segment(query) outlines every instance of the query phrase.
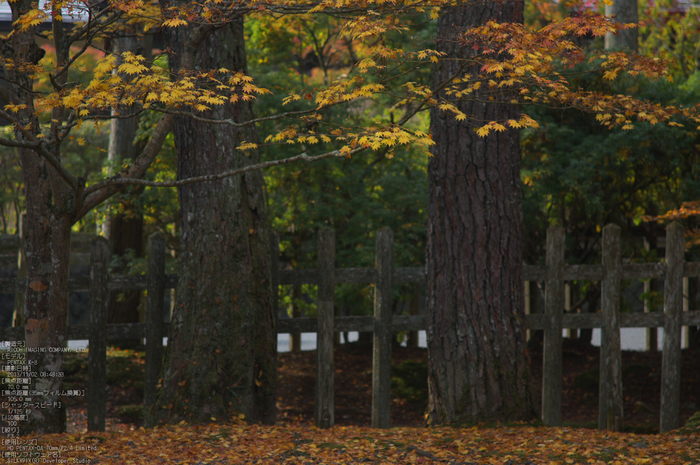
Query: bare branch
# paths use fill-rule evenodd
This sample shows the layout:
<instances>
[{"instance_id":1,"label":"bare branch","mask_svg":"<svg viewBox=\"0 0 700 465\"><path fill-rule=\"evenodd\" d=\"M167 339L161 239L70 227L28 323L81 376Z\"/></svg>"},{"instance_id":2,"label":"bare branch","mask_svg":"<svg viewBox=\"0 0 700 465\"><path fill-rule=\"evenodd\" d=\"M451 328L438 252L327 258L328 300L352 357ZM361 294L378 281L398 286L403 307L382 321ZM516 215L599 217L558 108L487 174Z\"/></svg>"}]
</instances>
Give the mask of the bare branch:
<instances>
[{"instance_id":1,"label":"bare branch","mask_svg":"<svg viewBox=\"0 0 700 465\"><path fill-rule=\"evenodd\" d=\"M293 111L265 117L256 118L240 123L235 122L231 119L212 119L198 116L191 112L176 111L172 110L151 108L152 110L177 116L184 116L200 122L211 124L228 125L234 127L243 127L257 124L262 122L275 120L310 114L320 110L319 108L315 108L306 110ZM325 108L332 106L328 105Z\"/></svg>"},{"instance_id":2,"label":"bare branch","mask_svg":"<svg viewBox=\"0 0 700 465\"><path fill-rule=\"evenodd\" d=\"M90 13L89 19L80 27L74 29L72 34L68 39L70 43L74 43L80 40L83 40L83 35L89 34L92 28L103 28L116 22L122 15L122 11L115 11L105 8L97 13L94 17ZM109 16L101 22L94 24L99 20L104 16Z\"/></svg>"},{"instance_id":3,"label":"bare branch","mask_svg":"<svg viewBox=\"0 0 700 465\"><path fill-rule=\"evenodd\" d=\"M442 83L414 109L406 112L406 113L397 124L398 126L402 126L406 123L425 106L428 101L433 98L441 91L451 83L459 76L460 76L465 68L464 64L457 70L452 76L448 78Z\"/></svg>"},{"instance_id":4,"label":"bare branch","mask_svg":"<svg viewBox=\"0 0 700 465\"><path fill-rule=\"evenodd\" d=\"M19 140L9 139L0 137L0 146L24 148L32 150L36 150L39 145L39 143L35 141L34 142ZM9 155L11 152L4 152Z\"/></svg>"},{"instance_id":5,"label":"bare branch","mask_svg":"<svg viewBox=\"0 0 700 465\"><path fill-rule=\"evenodd\" d=\"M259 170L300 161L311 162L319 161L328 158L346 158L365 149L363 148L358 148L347 152L342 152L338 150L314 156L310 156L305 153L295 156L283 159L269 161L247 166L226 172L212 175L199 176L175 181L165 181L159 182L133 178L124 178L118 177L105 180L92 185L87 190L97 189L117 185L135 185L149 187L179 187L190 184L202 182L214 181L256 170Z\"/></svg>"},{"instance_id":6,"label":"bare branch","mask_svg":"<svg viewBox=\"0 0 700 465\"><path fill-rule=\"evenodd\" d=\"M73 190L77 190L78 186L78 179L67 170L53 155L46 147L49 141L40 140L28 131L25 130L18 120L4 110L0 110L0 116L14 124L15 128L25 137L24 141L0 138L0 145L17 147L30 149L36 152L38 156L42 157L56 170L59 175Z\"/></svg>"}]
</instances>

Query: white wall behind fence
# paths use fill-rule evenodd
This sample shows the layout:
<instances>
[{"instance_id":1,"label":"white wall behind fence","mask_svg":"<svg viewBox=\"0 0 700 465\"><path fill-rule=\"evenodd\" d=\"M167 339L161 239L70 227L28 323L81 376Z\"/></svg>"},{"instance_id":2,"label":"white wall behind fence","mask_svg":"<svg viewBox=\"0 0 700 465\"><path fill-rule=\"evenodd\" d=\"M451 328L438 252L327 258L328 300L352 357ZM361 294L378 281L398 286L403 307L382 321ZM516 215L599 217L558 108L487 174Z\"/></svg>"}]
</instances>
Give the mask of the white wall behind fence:
<instances>
[{"instance_id":1,"label":"white wall behind fence","mask_svg":"<svg viewBox=\"0 0 700 465\"><path fill-rule=\"evenodd\" d=\"M642 351L646 349L646 330L643 328L621 328L621 346L622 350L633 350ZM316 333L302 333L301 338L301 350L316 350ZM278 352L289 352L289 334L278 334ZM86 347L88 342L87 340L72 340L68 342L68 347L75 348ZM600 329L593 329L592 342L594 346L600 346ZM419 331L419 347L426 348L427 346L426 331ZM658 328L658 349L662 351L663 345L663 328ZM358 332L350 332L348 335L349 342L357 341L359 336ZM682 333L682 347L686 348L688 346L687 333L684 329ZM163 339L164 345L167 345L167 337ZM341 336L341 343L345 343L343 336Z\"/></svg>"}]
</instances>

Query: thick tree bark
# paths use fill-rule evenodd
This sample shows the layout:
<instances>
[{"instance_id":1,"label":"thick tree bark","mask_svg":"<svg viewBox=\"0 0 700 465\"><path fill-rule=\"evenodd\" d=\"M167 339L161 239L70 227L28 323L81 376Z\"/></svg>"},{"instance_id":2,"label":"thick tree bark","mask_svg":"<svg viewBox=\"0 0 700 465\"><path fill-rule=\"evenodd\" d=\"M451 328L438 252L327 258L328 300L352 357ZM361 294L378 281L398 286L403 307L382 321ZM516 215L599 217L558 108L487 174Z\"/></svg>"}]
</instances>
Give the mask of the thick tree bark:
<instances>
[{"instance_id":1,"label":"thick tree bark","mask_svg":"<svg viewBox=\"0 0 700 465\"><path fill-rule=\"evenodd\" d=\"M435 143L428 168L430 193L427 259L428 272L427 291L429 372L429 423L434 424L466 424L487 420L528 420L535 417L534 400L530 385L523 320L522 228L519 134L512 129L483 138L477 136L473 127L457 120L450 114L434 109L431 113L431 129ZM493 2L451 7L438 21L438 50L456 58L465 58L471 50L460 47L455 39L459 31L492 20L500 22L521 22L523 2ZM463 112L485 122L515 118L518 107L501 103L488 103L488 98L479 99L478 94L472 102L455 102ZM460 61L447 59L439 64L433 78L436 85L459 72ZM466 73L477 76L479 69L466 69Z\"/></svg>"},{"instance_id":2,"label":"thick tree bark","mask_svg":"<svg viewBox=\"0 0 700 465\"><path fill-rule=\"evenodd\" d=\"M271 291L269 241L264 199L262 174L256 171L219 181L190 184L179 189L181 216L181 249L178 287L161 394L149 417L148 424L179 421L206 422L212 417L223 419L242 413L248 421L271 423L275 421L276 339ZM181 118L176 120L174 129L178 158L179 179L217 173L258 162L258 154L247 155L235 149L241 140L257 141L253 125L240 129L224 125L212 125ZM242 20L237 20L215 31L200 43L193 43L189 28L177 28L168 33L171 71L177 73L194 64L197 69L228 69L246 71L246 61ZM245 121L252 117L251 104L243 102L214 108L209 116Z\"/></svg>"}]
</instances>

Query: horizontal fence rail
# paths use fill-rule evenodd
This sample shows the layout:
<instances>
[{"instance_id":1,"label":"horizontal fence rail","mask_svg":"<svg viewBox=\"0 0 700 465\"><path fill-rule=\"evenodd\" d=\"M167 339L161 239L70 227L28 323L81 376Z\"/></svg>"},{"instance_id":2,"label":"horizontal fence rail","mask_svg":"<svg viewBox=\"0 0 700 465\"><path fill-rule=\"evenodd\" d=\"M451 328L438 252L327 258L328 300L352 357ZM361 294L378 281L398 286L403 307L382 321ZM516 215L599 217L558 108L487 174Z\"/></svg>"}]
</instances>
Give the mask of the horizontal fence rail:
<instances>
[{"instance_id":1,"label":"horizontal fence rail","mask_svg":"<svg viewBox=\"0 0 700 465\"><path fill-rule=\"evenodd\" d=\"M683 262L683 229L675 222L668 229L666 261L661 263L622 264L619 257L619 228L609 225L604 230L603 251L604 263L600 265L567 265L563 263L564 230L557 226L547 231L547 265L523 265L524 281L545 281L545 313L524 315L526 329L545 331L543 375L543 420L550 425L561 425L562 329L602 328L599 427L603 429L620 429L623 417L621 406L621 361L619 343L619 327L665 328L662 377L661 432L679 427L680 371L680 327L700 325L700 311L682 312L682 303L677 297L670 302L666 296L679 295L683 277L700 277L700 262ZM335 239L332 230L319 231L319 268L308 270L279 270L279 241L273 232L270 239L273 261L273 288L281 285L314 284L326 290L319 292L318 316L314 318L279 319L276 323L276 333L317 332L318 374L316 422L318 426L327 427L334 424L333 365L333 332L374 332L373 369L372 427L390 427L390 365L392 332L426 330L426 316L391 316L391 287L400 284L426 284L425 267L393 267L393 232L385 228L377 233L377 265L373 268L335 268ZM145 402L148 407L156 401L156 386L162 363L162 338L169 333L170 323L165 323L164 290L176 288L178 276L164 273L165 241L159 233L149 238L148 271L147 276L108 276L95 280L95 272L107 273L106 267L95 267L106 244L103 239L82 235L73 239L82 252L92 244L92 277L72 277L69 282L70 291L91 291L91 320L95 324L66 327L68 339L89 339L91 364L96 373L101 374L106 362L103 348L108 340L131 338L147 338L146 359ZM98 283L103 290L148 289L146 323L106 324L106 318L94 316L107 308L94 288ZM619 281L631 279L665 279L665 312L645 313L619 313ZM374 316L335 317L333 286L346 283L376 284ZM602 281L602 312L589 314L563 313L564 305L563 282L576 280ZM27 279L0 279L0 294L23 293ZM0 236L0 263L11 262L7 249L22 246L17 236ZM87 417L104 416L104 395L90 397ZM0 328L0 340L20 340L24 338L24 327ZM88 425L91 430L104 430L104 418L96 419ZM104 392L104 386L90 385L97 392ZM104 378L100 374L98 382L104 385ZM668 256L674 249L677 256Z\"/></svg>"}]
</instances>

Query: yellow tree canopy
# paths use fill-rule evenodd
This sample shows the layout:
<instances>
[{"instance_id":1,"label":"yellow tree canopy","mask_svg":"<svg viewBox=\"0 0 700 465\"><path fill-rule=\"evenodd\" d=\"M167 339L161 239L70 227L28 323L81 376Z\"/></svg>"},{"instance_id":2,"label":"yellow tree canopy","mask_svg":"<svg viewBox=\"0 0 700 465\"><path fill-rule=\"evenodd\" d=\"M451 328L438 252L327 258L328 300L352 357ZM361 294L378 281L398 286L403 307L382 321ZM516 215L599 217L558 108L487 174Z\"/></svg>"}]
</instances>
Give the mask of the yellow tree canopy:
<instances>
[{"instance_id":1,"label":"yellow tree canopy","mask_svg":"<svg viewBox=\"0 0 700 465\"><path fill-rule=\"evenodd\" d=\"M208 0L168 4L162 8L156 1L116 0L97 4L68 0L54 0L38 5L18 0L9 4L13 10L13 30L3 40L8 43L29 37L41 43L50 59L27 61L6 51L0 60L10 83L20 74L34 82L31 102L6 92L0 116L13 123L14 133L0 138L0 145L27 147L46 158L75 190L81 182L61 165L59 145L77 128L89 122L97 125L111 118L120 117L118 108L162 112L161 133L167 129L173 116L184 116L217 124L246 125L261 121L214 120L208 117L209 110L224 103L252 99L269 92L242 70L202 69L195 63L186 63L185 70L174 76L159 57L150 60L130 52L115 56L103 45L126 28L133 33L151 33L159 28L189 28L193 45L212 30L240 16L265 17L277 22L294 15L313 18L323 14L340 20L340 37L353 43L360 57L349 72L301 93L288 91L283 103L303 102L304 110L287 111L283 105L272 118L290 122L281 132L265 135L264 144L323 145L334 149L311 158L304 153L290 159L266 164L349 155L367 149L391 148L407 144L432 145L431 135L407 124L415 114L434 107L472 124L479 137L510 128L537 127L537 122L525 114L506 121L478 121L458 110L453 100L473 98L579 109L594 114L603 125L630 129L636 121L673 124L699 123L696 107L663 106L624 95L584 92L572 87L567 71L587 59L611 81L625 74L669 78L661 59L617 52L586 53L573 39L584 36L597 37L635 25L621 25L590 11L553 22L535 31L520 24L487 23L445 40L453 40L463 47L463 57L446 57L429 47L419 48L407 34L404 46L389 45L384 39L390 33L406 34L417 22L434 20L453 2L389 0L288 1L236 1ZM399 118L376 117L374 124L361 126L330 124L323 109L360 102L367 106L381 104ZM402 82L402 78L414 70L439 66L442 60L462 60L461 71L436 87L430 82ZM144 173L131 167L114 177L86 187L85 196L126 183L171 186L179 182L159 183L135 180ZM89 81L71 81L72 70L81 67L81 56L97 53L99 61L89 73ZM254 141L238 141L238 149L245 151L259 148ZM39 127L32 127L32 115L38 117Z\"/></svg>"}]
</instances>

